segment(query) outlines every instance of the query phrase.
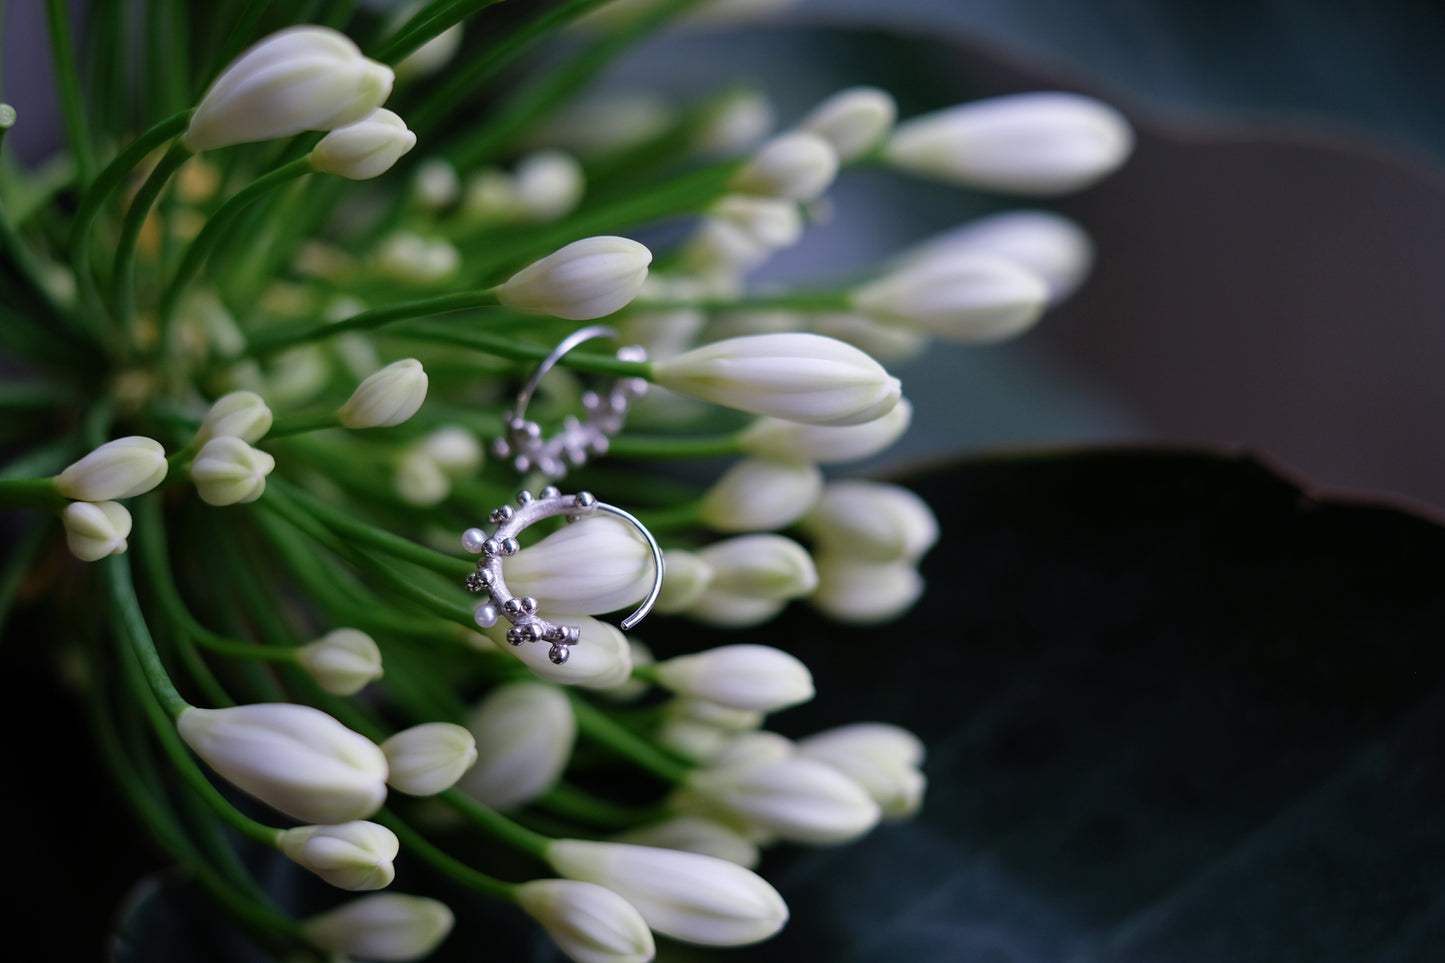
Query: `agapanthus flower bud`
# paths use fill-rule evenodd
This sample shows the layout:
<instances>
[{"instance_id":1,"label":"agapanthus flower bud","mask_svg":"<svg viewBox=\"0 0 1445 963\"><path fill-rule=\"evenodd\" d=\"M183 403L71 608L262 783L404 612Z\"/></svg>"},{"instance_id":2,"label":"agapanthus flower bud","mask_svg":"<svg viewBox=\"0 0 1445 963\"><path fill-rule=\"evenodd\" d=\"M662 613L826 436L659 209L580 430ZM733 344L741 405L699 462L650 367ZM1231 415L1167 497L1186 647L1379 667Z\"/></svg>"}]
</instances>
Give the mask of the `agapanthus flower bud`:
<instances>
[{"instance_id":1,"label":"agapanthus flower bud","mask_svg":"<svg viewBox=\"0 0 1445 963\"><path fill-rule=\"evenodd\" d=\"M600 236L576 241L522 269L497 288L498 301L506 305L525 310L537 311L570 320L591 320L614 313L632 301L645 281L653 255L645 246L624 237Z\"/></svg>"},{"instance_id":2,"label":"agapanthus flower bud","mask_svg":"<svg viewBox=\"0 0 1445 963\"><path fill-rule=\"evenodd\" d=\"M730 827L711 819L695 816L675 816L660 822L620 834L612 841L642 846L656 847L696 853L722 859L750 869L756 866L760 857L757 845Z\"/></svg>"},{"instance_id":3,"label":"agapanthus flower bud","mask_svg":"<svg viewBox=\"0 0 1445 963\"><path fill-rule=\"evenodd\" d=\"M287 136L307 130L329 130L357 122L385 101L394 82L392 69L366 58L351 40L331 28L316 26L295 26L271 34L243 52L214 81L197 106L183 140L187 148L196 153L230 145Z\"/></svg>"},{"instance_id":4,"label":"agapanthus flower bud","mask_svg":"<svg viewBox=\"0 0 1445 963\"><path fill-rule=\"evenodd\" d=\"M418 960L429 954L450 932L454 922L453 912L444 904L429 898L387 893L358 898L328 912L303 921L302 930L307 940L331 952L384 963Z\"/></svg>"},{"instance_id":5,"label":"agapanthus flower bud","mask_svg":"<svg viewBox=\"0 0 1445 963\"><path fill-rule=\"evenodd\" d=\"M547 223L558 219L571 212L582 198L585 187L584 173L580 164L572 155L554 149L535 152L520 160L513 171L513 200L516 214L521 220L532 223Z\"/></svg>"},{"instance_id":6,"label":"agapanthus flower bud","mask_svg":"<svg viewBox=\"0 0 1445 963\"><path fill-rule=\"evenodd\" d=\"M886 622L899 616L916 602L924 587L923 580L911 560L876 562L858 558L852 554L822 553L816 558L819 585L809 598L810 603L829 616L840 621L867 624Z\"/></svg>"},{"instance_id":7,"label":"agapanthus flower bud","mask_svg":"<svg viewBox=\"0 0 1445 963\"><path fill-rule=\"evenodd\" d=\"M892 96L885 91L872 87L855 87L840 91L822 102L797 125L799 129L822 137L833 147L842 162L847 163L865 154L888 134L896 118L896 105Z\"/></svg>"},{"instance_id":8,"label":"agapanthus flower bud","mask_svg":"<svg viewBox=\"0 0 1445 963\"><path fill-rule=\"evenodd\" d=\"M743 432L739 442L748 453L762 457L780 459L792 458L818 464L832 464L863 459L884 451L902 436L911 422L912 404L905 398L901 398L888 413L870 421L848 426L808 425L777 418L764 417L758 419Z\"/></svg>"},{"instance_id":9,"label":"agapanthus flower bud","mask_svg":"<svg viewBox=\"0 0 1445 963\"><path fill-rule=\"evenodd\" d=\"M273 414L259 394L241 389L220 397L208 410L192 444L202 444L214 438L228 436L236 437L249 444L255 444L272 426Z\"/></svg>"},{"instance_id":10,"label":"agapanthus flower bud","mask_svg":"<svg viewBox=\"0 0 1445 963\"><path fill-rule=\"evenodd\" d=\"M1028 194L1052 195L1086 187L1119 167L1133 149L1133 135L1129 124L1116 110L1092 98L1067 93L1043 92L1009 95L960 105L911 119L899 124L883 150L887 163L908 172L969 186Z\"/></svg>"},{"instance_id":11,"label":"agapanthus flower bud","mask_svg":"<svg viewBox=\"0 0 1445 963\"><path fill-rule=\"evenodd\" d=\"M763 92L748 88L739 88L724 92L707 108L694 129L692 137L692 147L701 153L715 155L732 155L751 148L773 129L775 122L775 111L771 102Z\"/></svg>"},{"instance_id":12,"label":"agapanthus flower bud","mask_svg":"<svg viewBox=\"0 0 1445 963\"><path fill-rule=\"evenodd\" d=\"M297 661L316 681L323 690L336 695L351 695L359 691L369 682L382 677L383 669L380 649L369 634L353 628L335 629L320 638L297 648Z\"/></svg>"},{"instance_id":13,"label":"agapanthus flower bud","mask_svg":"<svg viewBox=\"0 0 1445 963\"><path fill-rule=\"evenodd\" d=\"M755 729L763 723L764 715L763 711L738 707L704 698L684 696L671 700L666 710L671 717L685 718L726 730L733 734Z\"/></svg>"},{"instance_id":14,"label":"agapanthus flower bud","mask_svg":"<svg viewBox=\"0 0 1445 963\"><path fill-rule=\"evenodd\" d=\"M741 536L717 542L699 549L697 555L714 571L711 587L730 593L777 600L794 598L810 593L817 584L817 575L812 559L807 550L793 540L775 534L756 534Z\"/></svg>"},{"instance_id":15,"label":"agapanthus flower bud","mask_svg":"<svg viewBox=\"0 0 1445 963\"><path fill-rule=\"evenodd\" d=\"M814 200L826 191L836 176L839 164L838 155L829 142L815 134L804 132L791 132L777 136L760 147L748 163L732 181L731 187L739 192L804 202Z\"/></svg>"},{"instance_id":16,"label":"agapanthus flower bud","mask_svg":"<svg viewBox=\"0 0 1445 963\"><path fill-rule=\"evenodd\" d=\"M926 502L909 490L893 484L866 480L842 480L828 484L815 508L802 520L802 527L817 540L819 548L825 553L879 562L916 561L937 541L939 532L936 518Z\"/></svg>"},{"instance_id":17,"label":"agapanthus flower bud","mask_svg":"<svg viewBox=\"0 0 1445 963\"><path fill-rule=\"evenodd\" d=\"M410 285L427 286L446 280L457 271L461 263L461 254L454 245L442 238L426 237L407 231L399 231L389 235L380 242L370 262L378 273Z\"/></svg>"},{"instance_id":18,"label":"agapanthus flower bud","mask_svg":"<svg viewBox=\"0 0 1445 963\"><path fill-rule=\"evenodd\" d=\"M668 549L664 554L664 568L665 574L662 588L654 607L657 612L665 614L681 612L690 606L701 594L712 580L712 568L695 553L680 549Z\"/></svg>"},{"instance_id":19,"label":"agapanthus flower bud","mask_svg":"<svg viewBox=\"0 0 1445 963\"><path fill-rule=\"evenodd\" d=\"M414 178L415 196L424 208L433 212L440 211L453 205L458 201L461 191L460 179L456 169L446 158L433 157L422 161L416 167Z\"/></svg>"},{"instance_id":20,"label":"agapanthus flower bud","mask_svg":"<svg viewBox=\"0 0 1445 963\"><path fill-rule=\"evenodd\" d=\"M307 823L332 824L367 818L381 806L386 796L387 760L380 747L318 709L300 704L260 703L218 709L186 708L177 719L177 730L186 744L223 778L272 807Z\"/></svg>"},{"instance_id":21,"label":"agapanthus flower bud","mask_svg":"<svg viewBox=\"0 0 1445 963\"><path fill-rule=\"evenodd\" d=\"M391 169L398 159L416 145L416 136L396 113L379 107L355 123L334 129L323 137L309 155L310 164L317 172L334 174L356 180L371 179Z\"/></svg>"},{"instance_id":22,"label":"agapanthus flower bud","mask_svg":"<svg viewBox=\"0 0 1445 963\"><path fill-rule=\"evenodd\" d=\"M856 313L829 312L813 315L809 320L805 329L821 335L838 339L853 345L888 366L894 366L916 359L929 344L931 338L924 333L893 324L883 323Z\"/></svg>"},{"instance_id":23,"label":"agapanthus flower bud","mask_svg":"<svg viewBox=\"0 0 1445 963\"><path fill-rule=\"evenodd\" d=\"M451 61L460 48L463 37L463 24L457 23L438 34L396 64L396 74L400 78L407 81L437 73ZM424 4L413 5L413 12Z\"/></svg>"},{"instance_id":24,"label":"agapanthus flower bud","mask_svg":"<svg viewBox=\"0 0 1445 963\"><path fill-rule=\"evenodd\" d=\"M576 880L539 879L524 883L517 888L516 901L521 908L540 923L563 953L577 963L644 963L654 958L655 946L651 931L639 912L621 896L604 886Z\"/></svg>"},{"instance_id":25,"label":"agapanthus flower bud","mask_svg":"<svg viewBox=\"0 0 1445 963\"><path fill-rule=\"evenodd\" d=\"M399 497L409 504L421 507L436 505L445 499L451 490L451 482L441 467L424 449L412 448L402 452L395 466L393 477L393 487Z\"/></svg>"},{"instance_id":26,"label":"agapanthus flower bud","mask_svg":"<svg viewBox=\"0 0 1445 963\"><path fill-rule=\"evenodd\" d=\"M749 766L775 762L792 757L796 752L792 741L778 733L760 729L732 733L726 743L711 761L712 767Z\"/></svg>"},{"instance_id":27,"label":"agapanthus flower bud","mask_svg":"<svg viewBox=\"0 0 1445 963\"><path fill-rule=\"evenodd\" d=\"M266 477L275 469L275 458L268 453L252 447L240 438L232 436L220 436L207 441L201 448L190 467L190 475L202 500L215 507L253 502L264 494Z\"/></svg>"},{"instance_id":28,"label":"agapanthus flower bud","mask_svg":"<svg viewBox=\"0 0 1445 963\"><path fill-rule=\"evenodd\" d=\"M56 490L65 497L81 501L101 502L131 497L152 490L166 477L167 467L164 449L159 442L145 436L127 436L101 445L63 470L55 479Z\"/></svg>"},{"instance_id":29,"label":"agapanthus flower bud","mask_svg":"<svg viewBox=\"0 0 1445 963\"><path fill-rule=\"evenodd\" d=\"M576 723L569 698L554 686L537 682L519 682L502 685L492 691L468 716L467 727L476 739L478 761L459 781L459 789L492 808L504 810L529 802L549 789L557 781L569 761L576 738Z\"/></svg>"},{"instance_id":30,"label":"agapanthus flower bud","mask_svg":"<svg viewBox=\"0 0 1445 963\"><path fill-rule=\"evenodd\" d=\"M626 636L615 626L583 615L544 609L547 618L554 623L577 627L580 632L580 640L571 646L569 660L559 665L551 661L547 643L512 645L505 641L505 620L486 630L499 649L512 655L524 663L539 677L553 683L607 690L626 682L632 671L631 652Z\"/></svg>"},{"instance_id":31,"label":"agapanthus flower bud","mask_svg":"<svg viewBox=\"0 0 1445 963\"><path fill-rule=\"evenodd\" d=\"M812 677L806 666L794 656L773 647L753 644L737 644L718 647L694 654L680 656L658 663L655 668L658 682L674 692L746 710L773 712L810 700L814 694Z\"/></svg>"},{"instance_id":32,"label":"agapanthus flower bud","mask_svg":"<svg viewBox=\"0 0 1445 963\"><path fill-rule=\"evenodd\" d=\"M392 426L403 423L417 411L425 399L428 385L427 376L420 362L415 359L405 359L388 365L365 379L338 412L338 419L344 427L355 429Z\"/></svg>"},{"instance_id":33,"label":"agapanthus flower bud","mask_svg":"<svg viewBox=\"0 0 1445 963\"><path fill-rule=\"evenodd\" d=\"M713 813L740 820L784 840L817 845L831 845L853 840L870 830L880 820L881 808L862 787L835 768L812 759L793 757L757 764L695 769L673 800L683 811Z\"/></svg>"},{"instance_id":34,"label":"agapanthus flower bud","mask_svg":"<svg viewBox=\"0 0 1445 963\"><path fill-rule=\"evenodd\" d=\"M700 520L716 531L733 532L764 531L784 528L803 516L815 505L823 490L823 477L817 466L799 461L783 461L761 458L753 458L740 461L727 470L702 497L700 508Z\"/></svg>"},{"instance_id":35,"label":"agapanthus flower bud","mask_svg":"<svg viewBox=\"0 0 1445 963\"><path fill-rule=\"evenodd\" d=\"M393 862L399 850L398 838L389 829L374 823L358 820L335 825L307 825L284 830L278 838L278 847L288 858L314 873L333 886L354 891L383 889L391 883L395 874Z\"/></svg>"},{"instance_id":36,"label":"agapanthus flower bud","mask_svg":"<svg viewBox=\"0 0 1445 963\"><path fill-rule=\"evenodd\" d=\"M462 726L444 721L416 725L396 733L382 743L381 748L387 760L389 771L387 782L393 788L409 795L420 796L434 795L451 787L476 762L478 751L472 733Z\"/></svg>"},{"instance_id":37,"label":"agapanthus flower bud","mask_svg":"<svg viewBox=\"0 0 1445 963\"><path fill-rule=\"evenodd\" d=\"M1093 243L1082 228L1067 218L1044 210L1024 210L1006 212L967 223L931 238L904 253L902 260L905 264L946 260L962 255L989 254L1014 262L1035 275L1047 286L1051 303L1061 301L1083 281L1093 263Z\"/></svg>"},{"instance_id":38,"label":"agapanthus flower bud","mask_svg":"<svg viewBox=\"0 0 1445 963\"><path fill-rule=\"evenodd\" d=\"M69 551L82 561L96 561L109 555L124 553L127 548L127 538L132 526L131 516L125 506L113 501L86 502L78 501L68 505L61 514Z\"/></svg>"},{"instance_id":39,"label":"agapanthus flower bud","mask_svg":"<svg viewBox=\"0 0 1445 963\"><path fill-rule=\"evenodd\" d=\"M699 854L627 844L560 839L549 844L546 860L563 876L606 886L634 905L652 930L677 939L704 945L735 946L759 942L777 933L787 920L788 910L780 895L760 876L735 864Z\"/></svg>"},{"instance_id":40,"label":"agapanthus flower bud","mask_svg":"<svg viewBox=\"0 0 1445 963\"><path fill-rule=\"evenodd\" d=\"M1048 303L1048 288L1036 275L1015 263L993 254L958 254L945 259L932 259L907 265L856 290L851 297L853 308L877 319L897 323L946 339L961 342L990 342L1017 335L1037 320Z\"/></svg>"},{"instance_id":41,"label":"agapanthus flower bud","mask_svg":"<svg viewBox=\"0 0 1445 963\"><path fill-rule=\"evenodd\" d=\"M731 735L728 731L708 723L682 716L668 715L653 732L653 739L660 746L679 756L700 764L710 763L724 748Z\"/></svg>"},{"instance_id":42,"label":"agapanthus flower bud","mask_svg":"<svg viewBox=\"0 0 1445 963\"><path fill-rule=\"evenodd\" d=\"M914 734L894 725L882 723L856 723L819 733L798 741L796 747L800 756L817 760L838 769L862 786L879 804L885 819L894 820L913 815L920 807L927 780L919 768L924 756L923 744Z\"/></svg>"},{"instance_id":43,"label":"agapanthus flower bud","mask_svg":"<svg viewBox=\"0 0 1445 963\"><path fill-rule=\"evenodd\" d=\"M544 610L550 608L593 615L617 610L646 598L654 580L654 564L650 548L625 521L606 515L595 515L561 529L504 561L503 572L512 595L536 597Z\"/></svg>"},{"instance_id":44,"label":"agapanthus flower bud","mask_svg":"<svg viewBox=\"0 0 1445 963\"><path fill-rule=\"evenodd\" d=\"M801 239L805 227L797 202L772 198L747 195L728 195L714 204L709 212L712 217L723 220L736 226L762 247L771 251L793 246Z\"/></svg>"},{"instance_id":45,"label":"agapanthus flower bud","mask_svg":"<svg viewBox=\"0 0 1445 963\"><path fill-rule=\"evenodd\" d=\"M810 424L851 425L871 421L891 411L901 396L901 384L865 353L840 341L807 333L783 333L738 337L712 343L653 364L654 379L664 388L744 411Z\"/></svg>"}]
</instances>

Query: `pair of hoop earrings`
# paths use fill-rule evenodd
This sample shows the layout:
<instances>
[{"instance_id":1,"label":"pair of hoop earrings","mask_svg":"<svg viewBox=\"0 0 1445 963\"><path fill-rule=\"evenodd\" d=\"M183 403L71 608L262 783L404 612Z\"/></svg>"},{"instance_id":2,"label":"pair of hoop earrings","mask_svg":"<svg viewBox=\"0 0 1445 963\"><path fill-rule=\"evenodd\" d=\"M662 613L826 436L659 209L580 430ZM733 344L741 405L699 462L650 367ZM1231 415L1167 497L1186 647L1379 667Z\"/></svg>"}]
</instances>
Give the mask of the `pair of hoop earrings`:
<instances>
[{"instance_id":1,"label":"pair of hoop earrings","mask_svg":"<svg viewBox=\"0 0 1445 963\"><path fill-rule=\"evenodd\" d=\"M584 491L568 496L549 484L535 496L524 490L517 497L517 508L506 504L491 511L489 521L496 526L490 535L480 528L468 528L461 537L464 550L477 556L477 570L466 577L465 587L490 597L473 610L476 624L489 629L502 617L511 623L505 638L514 646L544 641L550 644L549 659L558 666L566 662L581 633L579 627L550 622L538 613L539 602L531 596L516 597L508 590L502 568L503 560L521 550L517 536L530 525L547 518L562 516L570 523L602 513L620 518L635 528L648 543L654 566L653 585L641 605L620 623L624 631L638 624L651 610L662 588L663 552L652 534L635 516ZM519 393L515 407L504 415L505 435L492 446L497 455L511 459L519 474L534 470L554 479L564 475L568 467L580 467L591 456L606 452L610 436L619 430L632 403L646 392L647 382L639 378L616 378L605 396L588 391L582 398L586 419L569 416L560 431L551 438L543 438L539 423L526 419L526 407L545 374L578 344L600 337L619 337L613 328L598 325L581 329L559 343L543 360ZM639 361L647 359L643 348L631 346L617 350L618 360Z\"/></svg>"}]
</instances>

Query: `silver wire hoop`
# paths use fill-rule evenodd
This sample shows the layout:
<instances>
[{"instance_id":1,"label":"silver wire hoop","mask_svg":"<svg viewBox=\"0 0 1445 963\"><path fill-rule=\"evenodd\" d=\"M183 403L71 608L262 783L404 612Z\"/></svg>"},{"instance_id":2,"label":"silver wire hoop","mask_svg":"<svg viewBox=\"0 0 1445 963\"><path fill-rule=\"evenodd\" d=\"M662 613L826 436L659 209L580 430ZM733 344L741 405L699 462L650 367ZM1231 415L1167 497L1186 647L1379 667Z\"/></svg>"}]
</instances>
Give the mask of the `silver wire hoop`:
<instances>
[{"instance_id":1,"label":"silver wire hoop","mask_svg":"<svg viewBox=\"0 0 1445 963\"><path fill-rule=\"evenodd\" d=\"M539 365L518 395L514 408L504 414L504 436L494 441L493 450L499 457L512 459L515 468L521 475L534 470L552 479L562 478L570 467L581 467L591 455L604 454L609 447L609 437L619 431L633 402L647 392L648 383L644 378L622 377L615 380L604 396L590 390L581 396L586 419L568 416L559 432L550 438L543 438L540 424L525 417L527 406L545 374L576 346L589 340L603 337L618 338L617 330L603 324L579 329L560 342ZM615 355L620 361L646 361L646 351L639 346L623 346Z\"/></svg>"},{"instance_id":2,"label":"silver wire hoop","mask_svg":"<svg viewBox=\"0 0 1445 963\"><path fill-rule=\"evenodd\" d=\"M470 528L462 534L463 549L478 556L477 571L466 576L465 585L471 591L488 593L490 600L475 607L474 619L481 628L490 628L503 616L511 623L505 638L514 646L541 641L550 642L549 659L559 666L568 660L571 646L580 641L579 627L553 623L538 615L538 601L531 596L515 597L508 589L502 572L502 560L521 550L516 536L531 524L549 517L566 516L569 524L601 512L617 516L630 524L646 539L652 555L655 573L651 591L638 608L620 623L623 630L633 628L652 610L662 587L664 562L661 548L648 529L631 513L598 500L589 491L564 496L555 487L547 486L535 497L528 491L519 492L516 509L506 504L490 512L489 520L497 526L489 537L481 528Z\"/></svg>"}]
</instances>

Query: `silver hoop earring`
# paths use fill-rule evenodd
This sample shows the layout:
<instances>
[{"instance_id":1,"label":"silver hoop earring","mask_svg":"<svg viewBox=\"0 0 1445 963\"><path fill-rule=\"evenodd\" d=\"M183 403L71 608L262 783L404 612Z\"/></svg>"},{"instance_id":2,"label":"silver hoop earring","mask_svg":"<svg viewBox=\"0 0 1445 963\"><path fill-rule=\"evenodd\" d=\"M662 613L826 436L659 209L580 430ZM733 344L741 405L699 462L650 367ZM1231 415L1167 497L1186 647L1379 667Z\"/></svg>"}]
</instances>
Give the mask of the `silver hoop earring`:
<instances>
[{"instance_id":1,"label":"silver hoop earring","mask_svg":"<svg viewBox=\"0 0 1445 963\"><path fill-rule=\"evenodd\" d=\"M590 390L582 395L585 419L568 416L559 432L550 438L543 438L540 424L525 417L526 408L543 377L564 356L579 344L600 337L618 338L617 330L598 324L580 329L559 343L541 363L518 395L515 407L504 414L504 436L496 440L492 448L499 457L511 459L520 475L535 470L552 479L562 478L570 467L581 467L590 456L606 453L610 436L619 431L633 402L646 393L648 382L643 378L625 377L616 379L604 396ZM646 351L638 346L624 346L615 353L621 361L646 361Z\"/></svg>"},{"instance_id":2,"label":"silver hoop earring","mask_svg":"<svg viewBox=\"0 0 1445 963\"><path fill-rule=\"evenodd\" d=\"M660 593L663 577L663 556L660 547L648 529L633 514L599 501L589 492L563 496L555 487L547 486L535 497L526 490L517 495L518 509L506 504L490 512L489 520L497 526L490 536L480 528L469 528L462 536L463 549L478 556L477 571L468 575L464 583L471 592L487 592L491 599L477 606L473 615L479 627L490 628L503 616L511 623L505 638L514 646L541 641L550 642L549 659L558 666L568 661L570 646L579 642L580 628L551 622L538 615L538 601L531 596L515 597L506 586L501 561L521 550L516 536L528 526L547 517L565 516L569 523L603 512L619 517L630 524L645 538L651 551L655 573L651 590L641 605L620 624L623 629L630 629L648 615Z\"/></svg>"}]
</instances>

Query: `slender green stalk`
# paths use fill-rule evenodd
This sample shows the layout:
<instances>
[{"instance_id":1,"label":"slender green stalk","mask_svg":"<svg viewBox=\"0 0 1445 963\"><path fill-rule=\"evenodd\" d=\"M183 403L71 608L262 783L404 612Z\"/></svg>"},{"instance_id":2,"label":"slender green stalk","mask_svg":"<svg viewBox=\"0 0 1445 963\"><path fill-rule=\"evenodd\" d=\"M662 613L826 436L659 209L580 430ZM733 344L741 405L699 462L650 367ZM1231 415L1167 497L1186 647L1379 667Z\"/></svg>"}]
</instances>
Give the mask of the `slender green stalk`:
<instances>
[{"instance_id":1,"label":"slender green stalk","mask_svg":"<svg viewBox=\"0 0 1445 963\"><path fill-rule=\"evenodd\" d=\"M499 0L435 0L416 14L384 43L374 58L384 63L394 65L449 28Z\"/></svg>"},{"instance_id":2,"label":"slender green stalk","mask_svg":"<svg viewBox=\"0 0 1445 963\"><path fill-rule=\"evenodd\" d=\"M412 324L398 330L395 335L412 340L463 347L519 362L541 363L556 346L548 344L530 344L516 341L509 337L471 329L433 324ZM557 365L584 372L619 378L635 377L652 380L651 363L622 361L613 356L573 351L558 360Z\"/></svg>"},{"instance_id":3,"label":"slender green stalk","mask_svg":"<svg viewBox=\"0 0 1445 963\"><path fill-rule=\"evenodd\" d=\"M632 828L659 819L664 813L658 806L627 806L596 796L570 784L558 782L535 802L555 814L606 829L617 830Z\"/></svg>"},{"instance_id":4,"label":"slender green stalk","mask_svg":"<svg viewBox=\"0 0 1445 963\"><path fill-rule=\"evenodd\" d=\"M372 819L392 830L406 851L421 858L439 871L460 883L488 896L510 902L515 901L517 884L508 883L478 871L455 859L433 844L389 810L381 810Z\"/></svg>"},{"instance_id":5,"label":"slender green stalk","mask_svg":"<svg viewBox=\"0 0 1445 963\"><path fill-rule=\"evenodd\" d=\"M172 175L191 155L190 150L180 143L174 143L143 184L128 209L117 245L112 279L113 293L113 308L122 331L135 338L135 264L137 243L143 225L155 201Z\"/></svg>"},{"instance_id":6,"label":"slender green stalk","mask_svg":"<svg viewBox=\"0 0 1445 963\"><path fill-rule=\"evenodd\" d=\"M339 427L338 415L335 409L323 412L301 413L285 416L275 421L265 436L269 440L331 428Z\"/></svg>"},{"instance_id":7,"label":"slender green stalk","mask_svg":"<svg viewBox=\"0 0 1445 963\"><path fill-rule=\"evenodd\" d=\"M81 90L81 82L76 60L66 0L45 0L52 57L60 94L63 118L71 151L76 160L80 183L89 184L95 175L95 155Z\"/></svg>"},{"instance_id":8,"label":"slender green stalk","mask_svg":"<svg viewBox=\"0 0 1445 963\"><path fill-rule=\"evenodd\" d=\"M247 354L253 357L263 357L297 345L323 340L345 333L360 331L370 331L395 322L498 305L494 288L478 291L464 292L405 302L365 311L341 321L316 325L311 327L271 333L263 332L251 340Z\"/></svg>"},{"instance_id":9,"label":"slender green stalk","mask_svg":"<svg viewBox=\"0 0 1445 963\"><path fill-rule=\"evenodd\" d=\"M677 505L659 509L639 510L636 514L638 518L650 531L673 531L694 526L701 522L702 501L694 500Z\"/></svg>"},{"instance_id":10,"label":"slender green stalk","mask_svg":"<svg viewBox=\"0 0 1445 963\"><path fill-rule=\"evenodd\" d=\"M479 829L517 849L544 861L551 838L527 829L514 821L485 806L454 788L445 791L436 797L453 808Z\"/></svg>"},{"instance_id":11,"label":"slender green stalk","mask_svg":"<svg viewBox=\"0 0 1445 963\"><path fill-rule=\"evenodd\" d=\"M670 783L679 784L686 780L691 770L691 766L671 756L634 734L604 712L572 691L568 693L579 728L583 735L605 746L614 752Z\"/></svg>"},{"instance_id":12,"label":"slender green stalk","mask_svg":"<svg viewBox=\"0 0 1445 963\"><path fill-rule=\"evenodd\" d=\"M21 478L19 479L0 479L0 506L15 508L30 508L57 511L63 510L70 501L56 490L54 478Z\"/></svg>"},{"instance_id":13,"label":"slender green stalk","mask_svg":"<svg viewBox=\"0 0 1445 963\"><path fill-rule=\"evenodd\" d=\"M147 681L158 702L173 720L190 706L175 688L161 661L141 610L136 594L128 559L123 555L114 555L95 563L101 567L114 608Z\"/></svg>"}]
</instances>

